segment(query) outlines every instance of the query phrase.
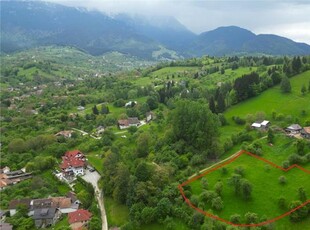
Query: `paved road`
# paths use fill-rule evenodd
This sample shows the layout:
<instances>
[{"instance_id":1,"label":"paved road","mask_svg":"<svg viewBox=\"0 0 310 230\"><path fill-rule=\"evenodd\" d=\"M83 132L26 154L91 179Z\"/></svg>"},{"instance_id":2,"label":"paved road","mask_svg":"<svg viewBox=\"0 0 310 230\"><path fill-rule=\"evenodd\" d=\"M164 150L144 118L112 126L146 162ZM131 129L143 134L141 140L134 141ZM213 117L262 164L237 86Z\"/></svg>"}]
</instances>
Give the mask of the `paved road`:
<instances>
[{"instance_id":1,"label":"paved road","mask_svg":"<svg viewBox=\"0 0 310 230\"><path fill-rule=\"evenodd\" d=\"M100 174L96 171L92 172L90 172L87 170L86 169L86 173L82 178L86 181L92 184L95 190L96 198L98 202L100 210L101 210L102 228L102 230L108 230L108 226L106 213L104 205L103 195L101 190L100 190L98 186L98 182L100 178Z\"/></svg>"}]
</instances>

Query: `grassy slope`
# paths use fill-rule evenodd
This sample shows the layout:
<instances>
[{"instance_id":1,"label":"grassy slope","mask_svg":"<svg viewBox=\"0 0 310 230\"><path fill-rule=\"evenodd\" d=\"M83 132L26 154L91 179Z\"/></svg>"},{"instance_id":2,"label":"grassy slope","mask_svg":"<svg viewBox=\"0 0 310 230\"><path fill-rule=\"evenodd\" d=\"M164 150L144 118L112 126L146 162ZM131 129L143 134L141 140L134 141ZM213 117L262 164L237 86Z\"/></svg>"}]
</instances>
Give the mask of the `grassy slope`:
<instances>
[{"instance_id":1,"label":"grassy slope","mask_svg":"<svg viewBox=\"0 0 310 230\"><path fill-rule=\"evenodd\" d=\"M305 94L307 95L302 96L300 90L303 84L307 85L310 80L310 70L299 75L295 76L290 79L292 88L292 92L288 94L283 94L280 90L280 86L277 86L264 92L258 96L245 101L238 104L229 108L224 114L230 124L221 128L223 139L243 130L244 126L236 125L232 120L232 116L238 116L245 119L248 114L252 114L254 115L258 112L262 111L266 114L266 118L271 120L271 115L274 110L278 115L282 113L285 117L289 115L299 118L301 122L301 126L306 120L310 120L310 93ZM301 111L303 110L307 111L305 116L301 116Z\"/></svg>"},{"instance_id":2,"label":"grassy slope","mask_svg":"<svg viewBox=\"0 0 310 230\"><path fill-rule=\"evenodd\" d=\"M283 214L286 210L281 210L278 206L277 202L278 198L282 196L286 197L287 203L298 199L298 195L297 190L300 186L304 186L305 189L309 194L310 190L310 175L305 173L298 169L293 169L288 172L284 172L278 169L271 167L266 171L266 167L267 164L252 157L247 155L243 155L237 159L226 167L228 170L228 174L223 175L221 171L217 170L205 176L209 183L209 188L212 189L217 181L221 180L224 184L224 186L222 198L224 202L224 208L221 212L214 212L221 217L229 220L230 216L236 213L240 214L242 217L247 212L252 212L257 213L260 217L266 215L270 219ZM236 167L241 166L245 169L245 178L249 180L253 184L252 199L247 202L240 197L236 197L232 187L227 184L227 180L231 175ZM193 193L199 195L202 190L200 180L197 180L191 184ZM287 185L279 185L278 178L283 174L287 179ZM211 208L208 204L203 210L208 210Z\"/></svg>"},{"instance_id":3,"label":"grassy slope","mask_svg":"<svg viewBox=\"0 0 310 230\"><path fill-rule=\"evenodd\" d=\"M307 114L302 120L310 119L310 94L308 93L304 96L302 96L300 91L303 84L307 85L310 80L310 71L307 71L290 79L292 88L292 92L288 94L283 94L280 90L280 86L277 86L271 89L264 92L260 95L232 107L225 112L226 117L230 118L235 115L236 116L244 117L248 114L254 114L259 111L264 111L269 118L273 111L287 115L300 116L302 110L306 110Z\"/></svg>"}]
</instances>

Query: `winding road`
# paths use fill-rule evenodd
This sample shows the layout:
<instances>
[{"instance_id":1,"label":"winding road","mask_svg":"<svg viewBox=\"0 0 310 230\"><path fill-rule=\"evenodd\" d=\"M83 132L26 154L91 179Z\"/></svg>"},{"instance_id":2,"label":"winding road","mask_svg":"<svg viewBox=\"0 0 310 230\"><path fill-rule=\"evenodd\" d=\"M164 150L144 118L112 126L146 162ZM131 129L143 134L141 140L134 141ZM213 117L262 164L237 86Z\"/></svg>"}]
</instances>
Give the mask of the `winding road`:
<instances>
[{"instance_id":1,"label":"winding road","mask_svg":"<svg viewBox=\"0 0 310 230\"><path fill-rule=\"evenodd\" d=\"M97 171L91 172L88 170L86 170L86 172L84 176L82 178L86 181L92 184L95 190L96 199L97 199L101 213L102 225L102 230L108 230L108 226L106 213L104 205L103 193L102 192L99 188L98 186L98 182L100 178L100 174Z\"/></svg>"}]
</instances>

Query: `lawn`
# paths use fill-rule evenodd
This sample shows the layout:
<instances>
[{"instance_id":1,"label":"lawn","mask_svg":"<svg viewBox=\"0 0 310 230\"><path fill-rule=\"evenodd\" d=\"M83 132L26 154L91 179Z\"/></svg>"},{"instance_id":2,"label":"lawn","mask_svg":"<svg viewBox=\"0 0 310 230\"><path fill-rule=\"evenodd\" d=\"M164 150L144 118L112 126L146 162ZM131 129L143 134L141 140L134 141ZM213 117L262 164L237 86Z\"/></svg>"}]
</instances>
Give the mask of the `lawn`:
<instances>
[{"instance_id":1,"label":"lawn","mask_svg":"<svg viewBox=\"0 0 310 230\"><path fill-rule=\"evenodd\" d=\"M201 208L206 211L210 209L214 212L213 213L224 219L229 220L231 215L236 214L240 214L242 218L246 212L250 212L257 213L259 217L266 215L268 219L274 218L288 211L288 209L281 209L278 205L278 201L279 197L284 196L288 205L293 200L298 200L298 188L303 186L308 194L310 193L310 175L296 168L294 168L287 172L278 169L271 166L264 162L245 154L243 154L234 161L224 167L229 171L225 175L220 169L209 173L204 176L207 180L209 185L209 189L213 189L214 185L219 181L222 181L224 185L222 197L224 204L224 208L220 211L212 210L211 205L210 204L206 204ZM246 179L252 184L252 195L250 200L246 201L240 196L236 196L234 192L234 188L228 184L228 180L234 172L234 169L239 166L243 167L245 172L244 177ZM203 191L201 181L200 179L190 183L192 194L199 196ZM278 180L279 176L285 176L287 181L286 185L281 185Z\"/></svg>"},{"instance_id":2,"label":"lawn","mask_svg":"<svg viewBox=\"0 0 310 230\"><path fill-rule=\"evenodd\" d=\"M247 114L256 114L256 112L263 111L267 116L267 118L271 118L272 112L276 112L278 114L282 113L286 116L289 115L300 118L301 121L310 120L310 92L303 96L301 93L301 88L303 84L307 86L310 80L310 71L308 71L293 77L290 80L292 88L292 92L287 94L283 94L280 90L280 86L279 85L262 93L258 96L242 102L237 105L232 107L225 112L225 116L231 121L231 116L237 116L245 118ZM305 110L306 115L302 116L301 115L302 110Z\"/></svg>"},{"instance_id":3,"label":"lawn","mask_svg":"<svg viewBox=\"0 0 310 230\"><path fill-rule=\"evenodd\" d=\"M128 222L129 216L129 210L127 206L119 204L109 197L104 197L105 208L106 210L107 215L107 219L109 227L116 226L121 226Z\"/></svg>"}]
</instances>

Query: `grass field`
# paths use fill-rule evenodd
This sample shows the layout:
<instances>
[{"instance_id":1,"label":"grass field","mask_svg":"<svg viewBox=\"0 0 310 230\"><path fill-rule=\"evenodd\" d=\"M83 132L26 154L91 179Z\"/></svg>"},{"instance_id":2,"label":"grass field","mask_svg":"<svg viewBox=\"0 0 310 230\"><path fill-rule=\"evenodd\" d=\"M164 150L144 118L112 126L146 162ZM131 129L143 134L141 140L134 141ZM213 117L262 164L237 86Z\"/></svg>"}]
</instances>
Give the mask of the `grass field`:
<instances>
[{"instance_id":1,"label":"grass field","mask_svg":"<svg viewBox=\"0 0 310 230\"><path fill-rule=\"evenodd\" d=\"M119 204L109 197L105 197L104 199L107 216L107 220L109 225L109 227L116 226L121 226L128 222L129 215L129 211L127 206Z\"/></svg>"},{"instance_id":2,"label":"grass field","mask_svg":"<svg viewBox=\"0 0 310 230\"><path fill-rule=\"evenodd\" d=\"M278 207L278 199L282 196L286 198L287 205L293 200L298 200L298 188L303 186L308 194L310 191L310 175L296 168L294 168L287 172L278 169L271 166L266 167L266 163L246 154L243 154L234 161L225 167L229 172L224 175L220 169L207 174L205 177L208 181L211 190L218 181L222 181L224 185L222 197L224 204L223 210L219 211L212 210L215 214L224 219L229 220L230 216L234 214L239 214L243 217L246 212L257 213L259 217L266 215L268 219L274 218L288 211L289 209L284 210ZM235 195L233 186L228 185L228 180L234 172L234 169L239 166L243 167L245 172L244 177L252 183L252 198L246 202L242 197ZM192 194L199 195L203 192L201 182L201 178L191 183ZM287 182L285 185L281 185L277 179L281 176L286 176ZM210 204L206 204L203 209L205 211L212 209Z\"/></svg>"},{"instance_id":3,"label":"grass field","mask_svg":"<svg viewBox=\"0 0 310 230\"><path fill-rule=\"evenodd\" d=\"M295 117L299 117L303 121L310 119L310 92L303 96L301 93L301 88L303 84L307 86L310 80L310 70L299 75L292 77L290 80L292 88L292 92L287 94L283 94L280 90L280 86L277 86L264 92L258 96L240 103L237 105L232 107L225 112L225 116L230 119L233 116L239 116L245 118L247 114L254 114L259 111L264 111L269 119L274 111L278 114L291 115ZM302 109L306 111L306 116L301 116Z\"/></svg>"}]
</instances>

